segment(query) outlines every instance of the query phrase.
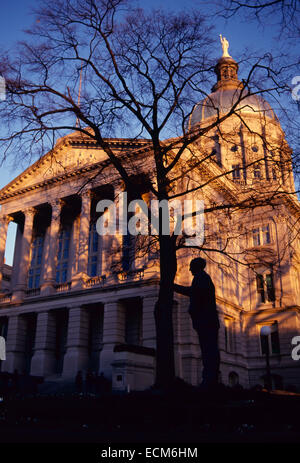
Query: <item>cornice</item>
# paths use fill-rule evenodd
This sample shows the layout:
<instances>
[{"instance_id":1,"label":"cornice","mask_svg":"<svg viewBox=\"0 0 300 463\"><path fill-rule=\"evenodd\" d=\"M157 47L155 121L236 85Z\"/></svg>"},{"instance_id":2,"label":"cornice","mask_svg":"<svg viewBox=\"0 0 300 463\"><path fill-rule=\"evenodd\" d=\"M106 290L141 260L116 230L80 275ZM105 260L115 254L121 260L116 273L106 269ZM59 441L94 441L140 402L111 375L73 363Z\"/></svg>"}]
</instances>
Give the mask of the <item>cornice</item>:
<instances>
[{"instance_id":1,"label":"cornice","mask_svg":"<svg viewBox=\"0 0 300 463\"><path fill-rule=\"evenodd\" d=\"M259 309L246 311L243 312L244 316L250 317L257 316L262 316L265 314L272 314L274 315L287 312L296 312L300 313L300 306L295 305L295 306L278 307L266 308Z\"/></svg>"},{"instance_id":2,"label":"cornice","mask_svg":"<svg viewBox=\"0 0 300 463\"><path fill-rule=\"evenodd\" d=\"M145 139L136 140L134 139L104 139L110 146L119 147L121 148L130 146L131 148L134 147L134 148L149 147L149 140ZM102 149L101 145L95 140L90 139L83 140L85 139L72 139L66 140L67 144L76 147L97 148Z\"/></svg>"},{"instance_id":3,"label":"cornice","mask_svg":"<svg viewBox=\"0 0 300 463\"><path fill-rule=\"evenodd\" d=\"M95 170L100 167L105 167L112 163L109 159L100 161L101 162L83 166L60 175L46 179L43 181L15 191L7 193L7 189L11 186L19 182L28 175L36 170L47 159L45 158L51 154L55 154L64 147L69 146L75 147L94 148L102 149L101 146L92 140L72 139L71 140L63 139L58 142L53 151L48 152L47 154L27 169L0 191L0 202L7 200L7 199L19 196L31 191L39 189L49 185L63 182L69 178L78 176L85 173ZM120 153L121 158L127 155L138 155L147 152L151 146L147 140L114 139L107 139L106 141L114 148L118 147L121 148L135 148L134 152L126 153Z\"/></svg>"},{"instance_id":4,"label":"cornice","mask_svg":"<svg viewBox=\"0 0 300 463\"><path fill-rule=\"evenodd\" d=\"M223 298L217 295L216 296L216 301L218 305L218 303L222 306L226 305L227 306L236 311L242 313L246 312L246 310L242 307L234 303L233 302Z\"/></svg>"},{"instance_id":5,"label":"cornice","mask_svg":"<svg viewBox=\"0 0 300 463\"><path fill-rule=\"evenodd\" d=\"M45 186L52 185L56 183L60 183L69 178L74 177L87 172L94 170L99 167L104 165L108 165L111 163L109 159L104 161L87 166L83 166L82 168L76 169L65 174L47 179L46 180L16 191L11 193L3 194L0 193L0 201L24 194L30 191L45 187Z\"/></svg>"}]
</instances>

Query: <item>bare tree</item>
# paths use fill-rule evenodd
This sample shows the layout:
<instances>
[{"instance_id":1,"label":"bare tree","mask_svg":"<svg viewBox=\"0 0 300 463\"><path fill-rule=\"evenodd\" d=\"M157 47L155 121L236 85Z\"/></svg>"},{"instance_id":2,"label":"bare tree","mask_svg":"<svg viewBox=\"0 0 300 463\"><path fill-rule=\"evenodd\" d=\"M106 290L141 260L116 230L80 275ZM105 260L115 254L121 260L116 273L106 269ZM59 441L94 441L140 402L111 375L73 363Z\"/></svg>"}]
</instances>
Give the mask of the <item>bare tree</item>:
<instances>
[{"instance_id":1,"label":"bare tree","mask_svg":"<svg viewBox=\"0 0 300 463\"><path fill-rule=\"evenodd\" d=\"M300 29L299 17L300 7L298 0L271 0L267 1L261 0L251 0L246 2L238 0L226 0L222 2L225 9L222 14L227 18L232 17L238 13L250 15L260 21L265 21L274 20L281 26L281 30L293 35L299 35Z\"/></svg>"},{"instance_id":2,"label":"bare tree","mask_svg":"<svg viewBox=\"0 0 300 463\"><path fill-rule=\"evenodd\" d=\"M199 11L174 13L157 11L147 14L141 10L130 11L130 3L125 0L59 0L52 2L45 0L37 13L37 22L28 33L29 39L20 45L17 56L3 59L1 71L7 82L7 99L0 107L1 118L5 126L1 134L2 156L12 153L35 157L54 147L57 137L73 131L85 138L91 139L106 152L109 160L128 192L134 192L135 198L141 198L143 193L137 189L133 174L142 170L139 161L128 153L116 153L109 140L113 136L137 139L144 137L147 141L147 151L152 160L153 172L148 173L148 188L151 194L160 201L187 197L201 191L208 185L223 185L231 179L234 170L219 167L211 132L218 128L220 140L236 143L236 132L223 131L222 125L233 116L243 129L261 138L266 152L273 151L272 142L249 126L243 119L241 109L249 96L261 93L278 94L285 89L278 72L272 70L273 61L270 56L253 60L248 68L248 75L239 88L236 99L224 114L213 104L214 116L208 123L190 126L192 105L209 94L208 82L214 67L212 30ZM150 244L159 251L160 271L160 286L156 312L157 348L157 383L162 386L170 384L175 377L173 346L172 312L173 302L173 284L177 268L177 255L186 245L186 236L164 235L160 226L158 235L139 245L141 252L148 252ZM260 188L245 185L239 194L225 195L222 200L212 200L204 207L208 223L214 224L214 215L223 213L225 229L229 215L275 204L286 194L296 193L289 183L280 182ZM223 255L247 265L230 244L247 231L227 224L227 238L222 244L216 242L214 229L206 237L204 244L194 248L214 255ZM274 162L290 176L289 153L285 145L282 157ZM265 161L267 155L263 154L261 159L250 159L244 169ZM80 102L77 97L81 74L83 82Z\"/></svg>"}]
</instances>

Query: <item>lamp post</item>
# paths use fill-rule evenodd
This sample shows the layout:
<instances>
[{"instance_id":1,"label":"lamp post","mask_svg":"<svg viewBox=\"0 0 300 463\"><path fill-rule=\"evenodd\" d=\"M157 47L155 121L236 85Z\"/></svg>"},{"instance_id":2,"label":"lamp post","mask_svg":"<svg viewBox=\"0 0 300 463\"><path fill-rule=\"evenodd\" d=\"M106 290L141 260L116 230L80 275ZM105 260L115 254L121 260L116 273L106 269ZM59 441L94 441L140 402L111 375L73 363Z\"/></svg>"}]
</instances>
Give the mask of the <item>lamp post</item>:
<instances>
[{"instance_id":1,"label":"lamp post","mask_svg":"<svg viewBox=\"0 0 300 463\"><path fill-rule=\"evenodd\" d=\"M261 329L261 335L265 337L266 353L265 352L266 358L266 378L267 376L266 385L268 391L272 390L272 382L270 366L269 355L270 355L269 348L269 342L268 337L271 333L271 329L270 326L263 326Z\"/></svg>"}]
</instances>

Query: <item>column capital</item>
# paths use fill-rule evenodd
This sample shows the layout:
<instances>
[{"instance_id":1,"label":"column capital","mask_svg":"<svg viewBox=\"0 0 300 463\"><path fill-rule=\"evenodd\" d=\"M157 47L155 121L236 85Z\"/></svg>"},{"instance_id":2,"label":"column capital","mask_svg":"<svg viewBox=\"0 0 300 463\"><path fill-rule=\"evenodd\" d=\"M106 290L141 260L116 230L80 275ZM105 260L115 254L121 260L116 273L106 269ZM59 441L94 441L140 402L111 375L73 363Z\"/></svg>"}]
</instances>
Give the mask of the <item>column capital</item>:
<instances>
[{"instance_id":1,"label":"column capital","mask_svg":"<svg viewBox=\"0 0 300 463\"><path fill-rule=\"evenodd\" d=\"M103 303L104 308L106 308L110 306L119 306L121 304L121 300L119 299L115 299L117 300L110 300Z\"/></svg>"},{"instance_id":2,"label":"column capital","mask_svg":"<svg viewBox=\"0 0 300 463\"><path fill-rule=\"evenodd\" d=\"M84 214L89 214L90 210L90 205L93 195L93 193L91 189L86 189L82 191L80 195L82 205L81 208L81 215Z\"/></svg>"},{"instance_id":3,"label":"column capital","mask_svg":"<svg viewBox=\"0 0 300 463\"><path fill-rule=\"evenodd\" d=\"M81 193L80 192L80 197L83 198L91 198L93 194L92 189L88 188L90 189L85 188L87 189L83 189Z\"/></svg>"},{"instance_id":4,"label":"column capital","mask_svg":"<svg viewBox=\"0 0 300 463\"><path fill-rule=\"evenodd\" d=\"M10 215L8 214L5 215L0 215L0 222L3 224L7 225L15 219Z\"/></svg>"},{"instance_id":5,"label":"column capital","mask_svg":"<svg viewBox=\"0 0 300 463\"><path fill-rule=\"evenodd\" d=\"M28 217L33 218L37 211L36 208L32 207L30 207L26 209L25 208L24 213L25 217Z\"/></svg>"},{"instance_id":6,"label":"column capital","mask_svg":"<svg viewBox=\"0 0 300 463\"><path fill-rule=\"evenodd\" d=\"M52 220L56 220L59 218L61 211L62 208L65 203L66 202L62 199L60 198L58 199L57 199L49 201L49 203L52 209Z\"/></svg>"},{"instance_id":7,"label":"column capital","mask_svg":"<svg viewBox=\"0 0 300 463\"><path fill-rule=\"evenodd\" d=\"M114 190L114 195L115 199L117 199L119 194L125 192L126 192L126 185L124 180L120 179L118 179L118 181L112 183Z\"/></svg>"}]
</instances>

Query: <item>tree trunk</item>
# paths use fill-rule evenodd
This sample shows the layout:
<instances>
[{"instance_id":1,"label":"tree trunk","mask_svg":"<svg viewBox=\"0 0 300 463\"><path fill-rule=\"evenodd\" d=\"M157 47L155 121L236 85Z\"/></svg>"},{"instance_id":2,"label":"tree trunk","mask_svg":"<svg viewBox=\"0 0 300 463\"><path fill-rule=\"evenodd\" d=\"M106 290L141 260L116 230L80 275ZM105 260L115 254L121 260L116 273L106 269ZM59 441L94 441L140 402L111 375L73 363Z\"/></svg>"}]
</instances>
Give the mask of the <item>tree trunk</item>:
<instances>
[{"instance_id":1,"label":"tree trunk","mask_svg":"<svg viewBox=\"0 0 300 463\"><path fill-rule=\"evenodd\" d=\"M161 388L169 387L174 382L175 376L174 349L173 348L173 324L172 320L173 300L173 284L177 269L175 241L173 237L160 235L160 283L159 296L155 308L156 338L156 385Z\"/></svg>"}]
</instances>

